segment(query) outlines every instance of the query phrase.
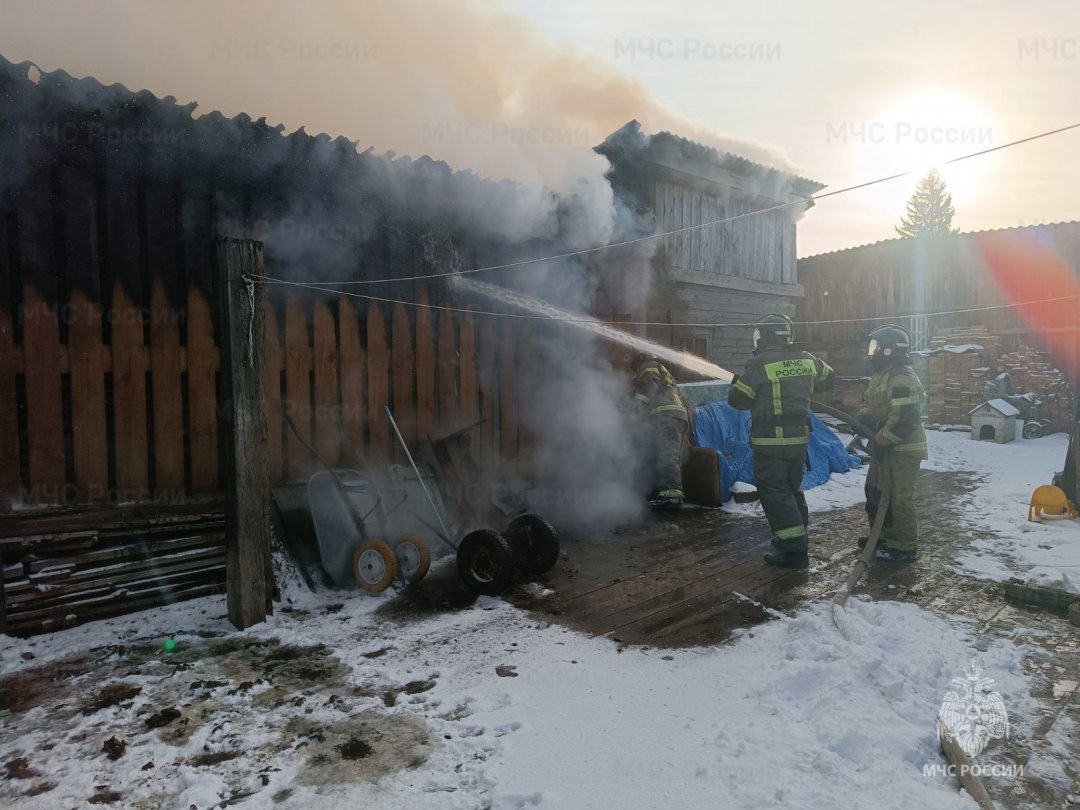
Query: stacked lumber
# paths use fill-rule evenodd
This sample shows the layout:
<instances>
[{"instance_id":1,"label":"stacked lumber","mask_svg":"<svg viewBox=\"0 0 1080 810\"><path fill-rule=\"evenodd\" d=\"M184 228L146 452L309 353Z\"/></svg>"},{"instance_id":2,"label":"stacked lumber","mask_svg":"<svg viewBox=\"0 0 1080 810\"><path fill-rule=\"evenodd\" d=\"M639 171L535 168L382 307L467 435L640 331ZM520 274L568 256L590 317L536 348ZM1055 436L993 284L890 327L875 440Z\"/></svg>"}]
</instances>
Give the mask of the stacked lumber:
<instances>
[{"instance_id":1,"label":"stacked lumber","mask_svg":"<svg viewBox=\"0 0 1080 810\"><path fill-rule=\"evenodd\" d=\"M205 595L224 592L225 576L224 516L219 503L176 513L157 509L103 508L77 515L52 512L8 517L0 527L0 558L2 562L2 588L7 634L26 636Z\"/></svg>"}]
</instances>

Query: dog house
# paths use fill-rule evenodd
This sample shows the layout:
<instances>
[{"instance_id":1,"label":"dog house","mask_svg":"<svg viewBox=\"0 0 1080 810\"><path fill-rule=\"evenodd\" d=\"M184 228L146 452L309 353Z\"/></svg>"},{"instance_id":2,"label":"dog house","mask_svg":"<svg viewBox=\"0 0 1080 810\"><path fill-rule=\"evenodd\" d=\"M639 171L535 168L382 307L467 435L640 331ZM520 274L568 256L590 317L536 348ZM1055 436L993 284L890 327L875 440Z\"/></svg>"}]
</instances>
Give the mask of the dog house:
<instances>
[{"instance_id":1,"label":"dog house","mask_svg":"<svg viewBox=\"0 0 1080 810\"><path fill-rule=\"evenodd\" d=\"M1017 419L1020 415L1019 410L1008 402L1002 399L992 399L976 407L969 412L971 428L971 438L975 440L992 441L998 443L1005 443L1013 440L1016 436Z\"/></svg>"}]
</instances>

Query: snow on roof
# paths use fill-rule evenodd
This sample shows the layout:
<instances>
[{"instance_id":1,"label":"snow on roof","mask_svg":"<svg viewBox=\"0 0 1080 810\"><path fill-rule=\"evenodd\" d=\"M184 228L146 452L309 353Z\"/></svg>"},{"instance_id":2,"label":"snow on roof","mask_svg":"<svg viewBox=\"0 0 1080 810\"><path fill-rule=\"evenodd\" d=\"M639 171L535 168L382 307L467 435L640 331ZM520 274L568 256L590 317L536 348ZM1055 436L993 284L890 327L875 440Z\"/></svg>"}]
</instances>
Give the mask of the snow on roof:
<instances>
[{"instance_id":1,"label":"snow on roof","mask_svg":"<svg viewBox=\"0 0 1080 810\"><path fill-rule=\"evenodd\" d=\"M1020 411L1010 403L1002 399L998 398L987 401L968 412L968 415L970 415L984 406L990 406L1006 417L1016 416L1020 415Z\"/></svg>"}]
</instances>

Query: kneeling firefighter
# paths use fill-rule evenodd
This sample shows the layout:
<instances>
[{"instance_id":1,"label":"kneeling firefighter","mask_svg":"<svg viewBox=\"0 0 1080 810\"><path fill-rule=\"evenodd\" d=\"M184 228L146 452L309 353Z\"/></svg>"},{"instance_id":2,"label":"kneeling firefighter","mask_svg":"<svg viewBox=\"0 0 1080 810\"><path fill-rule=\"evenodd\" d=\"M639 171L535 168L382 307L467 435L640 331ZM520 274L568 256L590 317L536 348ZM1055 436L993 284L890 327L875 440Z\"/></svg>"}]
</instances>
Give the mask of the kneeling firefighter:
<instances>
[{"instance_id":1,"label":"kneeling firefighter","mask_svg":"<svg viewBox=\"0 0 1080 810\"><path fill-rule=\"evenodd\" d=\"M889 503L875 555L878 560L904 562L916 559L918 547L918 526L914 498L921 461L928 457L926 437L921 422L925 396L922 384L910 364L910 337L906 330L896 325L886 325L873 330L869 335L868 358L873 374L857 417L876 432L869 444L871 460L865 485L866 507L869 523L873 525L883 493L882 482L884 468L888 467L891 481Z\"/></svg>"},{"instance_id":2,"label":"kneeling firefighter","mask_svg":"<svg viewBox=\"0 0 1080 810\"><path fill-rule=\"evenodd\" d=\"M802 485L810 432L809 401L813 393L831 388L834 381L832 369L820 359L793 346L793 323L782 314L769 314L755 324L753 356L742 374L735 377L727 400L731 406L751 413L750 442L753 453L753 468L760 500L771 529L773 552L765 555L765 561L773 565L803 569L808 568L808 511Z\"/></svg>"},{"instance_id":3,"label":"kneeling firefighter","mask_svg":"<svg viewBox=\"0 0 1080 810\"><path fill-rule=\"evenodd\" d=\"M649 505L655 508L672 508L680 506L684 501L682 485L682 458L689 424L688 409L673 377L660 360L638 353L634 369L634 395L647 413L652 465L652 492Z\"/></svg>"}]
</instances>

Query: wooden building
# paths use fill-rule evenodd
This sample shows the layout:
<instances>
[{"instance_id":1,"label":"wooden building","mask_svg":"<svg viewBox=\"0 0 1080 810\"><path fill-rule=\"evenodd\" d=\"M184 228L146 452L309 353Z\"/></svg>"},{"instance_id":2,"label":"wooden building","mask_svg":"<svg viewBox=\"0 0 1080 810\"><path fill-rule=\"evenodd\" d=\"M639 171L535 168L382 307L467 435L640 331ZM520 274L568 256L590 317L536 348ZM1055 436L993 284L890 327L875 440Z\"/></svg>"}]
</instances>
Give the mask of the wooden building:
<instances>
[{"instance_id":1,"label":"wooden building","mask_svg":"<svg viewBox=\"0 0 1080 810\"><path fill-rule=\"evenodd\" d=\"M497 254L499 245L460 199L483 200L494 208L521 195L513 184L489 182L432 160L377 156L346 140L292 132L246 116L192 115L195 105L0 60L0 438L0 632L28 634L223 590L226 581L224 418L233 410L223 383L223 358L231 349L223 326L224 286L216 245L225 236L265 241L265 275L282 279L329 280L410 276L433 272L441 249ZM378 295L400 304L266 282L264 361L267 475L270 485L308 477L318 466L304 441L334 464L358 451L375 461L405 461L383 409L391 406L407 441L483 419L474 443L482 464L504 476L514 475L532 437L523 425L544 370L532 346L546 327L538 322L428 308L448 302L449 291L436 281L380 284ZM451 219L439 205L448 199L463 216Z\"/></svg>"},{"instance_id":2,"label":"wooden building","mask_svg":"<svg viewBox=\"0 0 1080 810\"><path fill-rule=\"evenodd\" d=\"M659 240L652 262L654 271L650 296L632 320L667 323L719 324L748 323L771 311L794 315L795 301L804 295L796 274L796 221L813 203L810 197L824 185L664 132L646 136L637 121L630 121L596 148L612 162L611 180L614 190L651 221L654 233L694 228ZM700 326L650 326L645 333L650 339L703 356L724 367L741 368L753 347L750 328ZM783 205L788 207L755 215L750 213ZM741 218L718 224L706 224L733 217Z\"/></svg>"},{"instance_id":3,"label":"wooden building","mask_svg":"<svg viewBox=\"0 0 1080 810\"><path fill-rule=\"evenodd\" d=\"M862 373L867 335L877 325L896 321L910 330L915 349L930 348L935 336L975 327L1001 341L1000 352L1017 352L1023 345L1039 347L1061 370L1080 378L1080 222L1061 223L949 235L923 239L899 238L799 259L797 275L805 293L796 306L797 321L817 323L799 330L812 349L822 351L840 373Z\"/></svg>"}]
</instances>

